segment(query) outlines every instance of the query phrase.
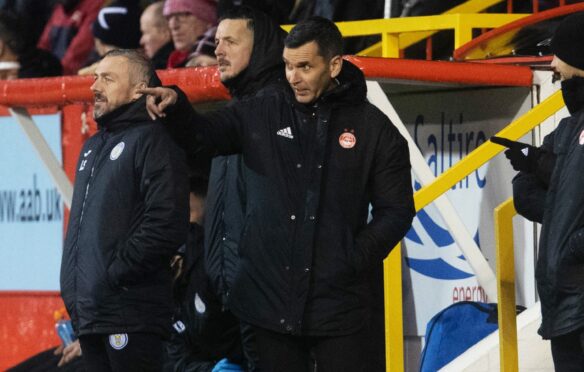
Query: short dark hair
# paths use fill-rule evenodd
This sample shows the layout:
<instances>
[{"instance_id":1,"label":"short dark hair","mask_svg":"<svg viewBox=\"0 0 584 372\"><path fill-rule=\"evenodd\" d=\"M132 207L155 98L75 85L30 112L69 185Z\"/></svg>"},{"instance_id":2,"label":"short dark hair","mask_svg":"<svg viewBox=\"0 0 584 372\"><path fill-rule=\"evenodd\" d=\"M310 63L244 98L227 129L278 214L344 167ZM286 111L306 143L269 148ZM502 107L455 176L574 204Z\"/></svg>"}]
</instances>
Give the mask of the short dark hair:
<instances>
[{"instance_id":1,"label":"short dark hair","mask_svg":"<svg viewBox=\"0 0 584 372\"><path fill-rule=\"evenodd\" d=\"M151 62L141 51L134 49L115 49L106 53L102 58L122 56L126 58L132 66L135 77L138 81L136 82L143 82L150 86L156 85L154 83L158 78L154 81L155 75L155 71Z\"/></svg>"},{"instance_id":2,"label":"short dark hair","mask_svg":"<svg viewBox=\"0 0 584 372\"><path fill-rule=\"evenodd\" d=\"M21 25L22 24L17 16L11 12L7 11L0 11L0 38L10 49L13 53L19 56L24 52L27 47L23 29Z\"/></svg>"},{"instance_id":3,"label":"short dark hair","mask_svg":"<svg viewBox=\"0 0 584 372\"><path fill-rule=\"evenodd\" d=\"M324 57L327 61L334 57L343 53L343 38L337 26L331 21L325 18L316 16L300 22L292 29L285 39L284 43L285 47L294 49L310 42L315 41L318 47L320 55Z\"/></svg>"},{"instance_id":4,"label":"short dark hair","mask_svg":"<svg viewBox=\"0 0 584 372\"><path fill-rule=\"evenodd\" d=\"M247 27L250 31L254 32L255 25L254 18L254 10L247 6L237 6L227 10L220 18L219 21L220 22L227 19L232 20L247 20Z\"/></svg>"}]
</instances>

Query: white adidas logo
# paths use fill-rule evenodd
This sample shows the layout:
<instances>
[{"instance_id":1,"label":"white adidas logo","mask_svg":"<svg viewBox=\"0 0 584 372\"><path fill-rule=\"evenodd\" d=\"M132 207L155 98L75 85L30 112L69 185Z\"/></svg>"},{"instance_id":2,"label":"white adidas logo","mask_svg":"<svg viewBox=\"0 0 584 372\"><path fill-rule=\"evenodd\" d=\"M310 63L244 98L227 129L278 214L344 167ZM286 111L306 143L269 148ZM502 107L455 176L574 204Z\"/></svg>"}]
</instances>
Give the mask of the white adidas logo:
<instances>
[{"instance_id":1,"label":"white adidas logo","mask_svg":"<svg viewBox=\"0 0 584 372\"><path fill-rule=\"evenodd\" d=\"M292 128L288 127L277 131L277 135L285 137L291 139L295 138L294 137L291 131L291 129Z\"/></svg>"}]
</instances>

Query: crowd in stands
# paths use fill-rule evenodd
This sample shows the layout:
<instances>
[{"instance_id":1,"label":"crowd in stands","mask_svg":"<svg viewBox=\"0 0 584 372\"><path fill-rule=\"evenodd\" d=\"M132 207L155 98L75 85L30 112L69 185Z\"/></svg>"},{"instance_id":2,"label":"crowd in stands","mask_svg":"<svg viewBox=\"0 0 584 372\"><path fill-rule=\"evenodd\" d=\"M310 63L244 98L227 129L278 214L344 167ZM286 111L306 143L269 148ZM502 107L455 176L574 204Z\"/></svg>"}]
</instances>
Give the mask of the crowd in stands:
<instances>
[{"instance_id":1,"label":"crowd in stands","mask_svg":"<svg viewBox=\"0 0 584 372\"><path fill-rule=\"evenodd\" d=\"M95 62L109 50L117 48L142 48L157 69L212 65L216 63L214 38L218 17L236 5L247 5L262 11L279 24L295 23L314 15L337 21L384 18L385 0L332 0L328 1L308 0L177 0L156 1L150 0L0 0L0 79L44 77L93 73ZM390 17L400 17L439 14L465 1L461 0L437 1L433 0L404 0L391 2ZM347 54L355 53L374 43L377 36L346 39L345 50ZM514 12L531 12L531 1L514 2ZM544 10L556 6L557 0L540 1L539 9ZM408 51L406 56L414 58L422 57L421 46ZM494 11L505 12L503 3ZM436 55L447 59L450 55Z\"/></svg>"},{"instance_id":2,"label":"crowd in stands","mask_svg":"<svg viewBox=\"0 0 584 372\"><path fill-rule=\"evenodd\" d=\"M345 20L382 18L384 0L322 2L311 0L243 0L169 0L163 1L141 0L53 0L45 1L23 0L0 0L0 75L0 79L30 78L82 74L92 74L96 63L107 51L118 48L142 48L157 69L191 66L207 66L216 64L214 38L218 17L236 5L247 5L260 10L269 15L279 24L293 23L316 14L332 20ZM358 51L354 48L348 52Z\"/></svg>"}]
</instances>

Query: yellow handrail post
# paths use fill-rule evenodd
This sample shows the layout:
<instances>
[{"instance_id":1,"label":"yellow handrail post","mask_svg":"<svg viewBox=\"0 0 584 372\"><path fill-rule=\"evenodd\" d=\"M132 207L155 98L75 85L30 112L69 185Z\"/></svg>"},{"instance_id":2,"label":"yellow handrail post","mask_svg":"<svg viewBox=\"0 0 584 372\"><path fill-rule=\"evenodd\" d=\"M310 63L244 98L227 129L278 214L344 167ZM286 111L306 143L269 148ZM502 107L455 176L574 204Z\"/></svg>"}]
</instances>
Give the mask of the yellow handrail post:
<instances>
[{"instance_id":1,"label":"yellow handrail post","mask_svg":"<svg viewBox=\"0 0 584 372\"><path fill-rule=\"evenodd\" d=\"M454 37L454 45L455 49L459 47L472 40L472 31L473 29L471 24L466 17L460 14L457 14L456 17Z\"/></svg>"},{"instance_id":2,"label":"yellow handrail post","mask_svg":"<svg viewBox=\"0 0 584 372\"><path fill-rule=\"evenodd\" d=\"M382 34L382 57L387 58L399 58L399 35L386 32Z\"/></svg>"},{"instance_id":3,"label":"yellow handrail post","mask_svg":"<svg viewBox=\"0 0 584 372\"><path fill-rule=\"evenodd\" d=\"M401 260L402 262L401 244L398 244L384 261L384 285L385 329L386 372L399 372L404 371L403 325L402 292L402 271Z\"/></svg>"},{"instance_id":4,"label":"yellow handrail post","mask_svg":"<svg viewBox=\"0 0 584 372\"><path fill-rule=\"evenodd\" d=\"M495 226L496 256L498 295L498 313L499 335L500 363L500 370L504 372L518 372L518 365L517 336L515 290L515 271L513 241L513 225L512 221L513 217L516 213L513 203L513 199L511 198L495 208L494 212Z\"/></svg>"}]
</instances>

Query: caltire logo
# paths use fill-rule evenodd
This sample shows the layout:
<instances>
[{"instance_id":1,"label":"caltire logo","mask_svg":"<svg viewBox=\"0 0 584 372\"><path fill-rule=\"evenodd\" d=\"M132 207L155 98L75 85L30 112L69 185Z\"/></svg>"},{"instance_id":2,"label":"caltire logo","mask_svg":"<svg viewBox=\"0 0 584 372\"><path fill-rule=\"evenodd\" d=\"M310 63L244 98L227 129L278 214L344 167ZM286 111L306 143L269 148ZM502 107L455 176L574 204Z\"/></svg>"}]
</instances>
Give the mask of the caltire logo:
<instances>
[{"instance_id":1,"label":"caltire logo","mask_svg":"<svg viewBox=\"0 0 584 372\"><path fill-rule=\"evenodd\" d=\"M473 272L468 272L459 268L467 265L463 256L458 253L459 252L454 240L448 231L442 227L431 218L426 211L422 209L417 214L415 219L420 223L423 229L434 245L440 249L440 257L436 258L427 259L407 257L405 259L407 265L413 270L421 274L435 279L446 280L459 280L469 278L474 276ZM406 235L407 240L419 245L423 246L424 242L413 226ZM474 239L478 246L479 244L478 228ZM422 186L416 181L414 189L419 190ZM457 252L455 255L449 252Z\"/></svg>"}]
</instances>

